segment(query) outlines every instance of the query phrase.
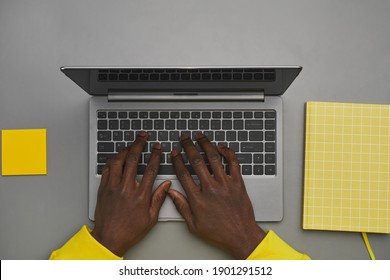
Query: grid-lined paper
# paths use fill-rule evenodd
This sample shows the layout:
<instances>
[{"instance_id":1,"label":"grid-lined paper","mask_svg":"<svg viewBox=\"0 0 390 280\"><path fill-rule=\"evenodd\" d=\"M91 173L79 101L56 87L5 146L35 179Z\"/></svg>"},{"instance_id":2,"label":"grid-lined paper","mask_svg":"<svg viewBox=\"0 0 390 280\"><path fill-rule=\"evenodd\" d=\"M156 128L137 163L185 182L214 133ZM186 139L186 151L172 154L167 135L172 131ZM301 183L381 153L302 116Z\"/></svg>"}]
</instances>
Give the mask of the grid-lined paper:
<instances>
[{"instance_id":1,"label":"grid-lined paper","mask_svg":"<svg viewBox=\"0 0 390 280\"><path fill-rule=\"evenodd\" d=\"M306 124L303 223L303 229L366 232L390 233L390 105L356 104L344 103L306 102Z\"/></svg>"}]
</instances>

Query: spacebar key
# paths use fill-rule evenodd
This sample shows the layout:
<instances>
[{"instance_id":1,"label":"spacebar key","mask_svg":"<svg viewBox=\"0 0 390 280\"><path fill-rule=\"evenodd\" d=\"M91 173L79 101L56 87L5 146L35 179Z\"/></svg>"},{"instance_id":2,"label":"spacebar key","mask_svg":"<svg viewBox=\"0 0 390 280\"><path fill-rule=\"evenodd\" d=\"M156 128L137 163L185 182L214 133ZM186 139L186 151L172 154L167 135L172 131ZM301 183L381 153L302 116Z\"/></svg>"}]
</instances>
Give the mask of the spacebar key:
<instances>
[{"instance_id":1,"label":"spacebar key","mask_svg":"<svg viewBox=\"0 0 390 280\"><path fill-rule=\"evenodd\" d=\"M176 174L173 165L160 165L160 168L158 174L161 175L174 175Z\"/></svg>"}]
</instances>

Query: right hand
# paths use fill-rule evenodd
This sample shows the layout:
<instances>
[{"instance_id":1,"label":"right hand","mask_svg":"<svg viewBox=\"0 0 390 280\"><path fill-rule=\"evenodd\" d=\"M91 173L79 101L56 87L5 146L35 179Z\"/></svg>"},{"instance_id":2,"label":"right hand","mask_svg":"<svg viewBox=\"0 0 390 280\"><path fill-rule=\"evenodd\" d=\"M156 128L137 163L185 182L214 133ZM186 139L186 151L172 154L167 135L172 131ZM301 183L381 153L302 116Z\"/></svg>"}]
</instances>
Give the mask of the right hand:
<instances>
[{"instance_id":1,"label":"right hand","mask_svg":"<svg viewBox=\"0 0 390 280\"><path fill-rule=\"evenodd\" d=\"M246 259L265 236L265 232L256 224L253 209L242 178L238 161L233 150L221 145L214 148L205 135L197 134L197 141L206 154L214 175L211 175L202 157L188 135L181 135L181 143L194 170L200 182L197 186L184 164L181 154L176 150L171 151L171 158L178 178L185 192L186 196L177 191L170 189L168 193L178 210L185 220L190 232L204 239L210 243L226 250L238 259ZM227 159L231 175L226 175L221 162L221 155Z\"/></svg>"}]
</instances>

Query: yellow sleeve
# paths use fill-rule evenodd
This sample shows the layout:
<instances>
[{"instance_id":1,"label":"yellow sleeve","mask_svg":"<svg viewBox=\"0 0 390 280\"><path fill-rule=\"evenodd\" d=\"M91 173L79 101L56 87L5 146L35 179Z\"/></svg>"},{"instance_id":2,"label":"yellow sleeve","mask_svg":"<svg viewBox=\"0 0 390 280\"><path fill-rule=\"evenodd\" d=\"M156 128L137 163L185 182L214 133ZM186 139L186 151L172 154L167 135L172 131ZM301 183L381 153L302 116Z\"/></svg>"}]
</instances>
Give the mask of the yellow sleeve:
<instances>
[{"instance_id":1,"label":"yellow sleeve","mask_svg":"<svg viewBox=\"0 0 390 280\"><path fill-rule=\"evenodd\" d=\"M59 249L55 251L53 251L50 257L50 260L122 260L123 258L117 256L101 244L95 239L90 235L91 229L84 225L78 232Z\"/></svg>"},{"instance_id":2,"label":"yellow sleeve","mask_svg":"<svg viewBox=\"0 0 390 280\"><path fill-rule=\"evenodd\" d=\"M310 257L307 255L299 252L292 248L271 230L270 230L265 237L248 257L247 260L310 260Z\"/></svg>"}]
</instances>

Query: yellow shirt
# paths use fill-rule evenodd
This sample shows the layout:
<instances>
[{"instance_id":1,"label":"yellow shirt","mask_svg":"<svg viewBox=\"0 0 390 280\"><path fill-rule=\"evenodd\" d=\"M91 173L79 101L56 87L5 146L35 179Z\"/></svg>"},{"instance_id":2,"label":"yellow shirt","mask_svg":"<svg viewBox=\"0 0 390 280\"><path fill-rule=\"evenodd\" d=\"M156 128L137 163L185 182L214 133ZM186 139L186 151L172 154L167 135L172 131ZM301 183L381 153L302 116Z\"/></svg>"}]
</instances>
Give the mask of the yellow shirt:
<instances>
[{"instance_id":1,"label":"yellow shirt","mask_svg":"<svg viewBox=\"0 0 390 280\"><path fill-rule=\"evenodd\" d=\"M84 259L93 260L122 260L124 257L118 257L92 237L90 233L91 229L84 225L78 233L77 233L58 250L52 252L50 259L53 260L80 260ZM284 259L307 260L311 258L308 255L300 253L295 250L281 239L271 230L269 230L266 236L250 255L247 259L250 260L279 260Z\"/></svg>"}]
</instances>

